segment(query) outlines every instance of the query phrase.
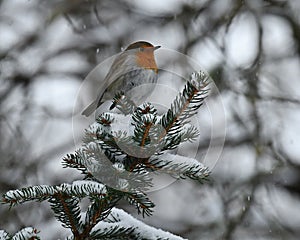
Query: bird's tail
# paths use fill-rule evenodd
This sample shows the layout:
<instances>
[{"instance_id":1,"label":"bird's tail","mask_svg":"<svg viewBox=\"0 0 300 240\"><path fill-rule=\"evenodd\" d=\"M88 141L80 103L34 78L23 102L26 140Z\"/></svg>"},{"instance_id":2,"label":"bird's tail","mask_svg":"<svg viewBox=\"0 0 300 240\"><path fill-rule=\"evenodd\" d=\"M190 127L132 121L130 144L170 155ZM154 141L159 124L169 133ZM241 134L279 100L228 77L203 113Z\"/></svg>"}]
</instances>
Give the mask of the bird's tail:
<instances>
[{"instance_id":1,"label":"bird's tail","mask_svg":"<svg viewBox=\"0 0 300 240\"><path fill-rule=\"evenodd\" d=\"M85 108L81 114L87 117L91 115L97 108L98 107L98 103L97 101L93 101L92 103Z\"/></svg>"}]
</instances>

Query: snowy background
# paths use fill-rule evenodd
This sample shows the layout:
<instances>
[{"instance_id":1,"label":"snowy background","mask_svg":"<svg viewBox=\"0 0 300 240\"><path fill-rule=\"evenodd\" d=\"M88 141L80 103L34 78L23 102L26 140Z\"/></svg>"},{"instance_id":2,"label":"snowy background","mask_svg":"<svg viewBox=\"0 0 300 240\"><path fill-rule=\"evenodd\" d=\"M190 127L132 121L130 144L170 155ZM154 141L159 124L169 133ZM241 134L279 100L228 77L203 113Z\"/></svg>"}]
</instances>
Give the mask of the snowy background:
<instances>
[{"instance_id":1,"label":"snowy background","mask_svg":"<svg viewBox=\"0 0 300 240\"><path fill-rule=\"evenodd\" d=\"M72 153L79 144L78 140L88 123L79 118L79 108L84 106L86 99L92 99L97 89L97 81L85 82L85 78L98 64L117 53L133 41L142 40L182 53L190 57L210 73L216 86L209 99L209 108L202 109L199 116L201 136L196 148L198 161L202 160L210 145L211 159L221 148L223 153L212 158L212 181L204 186L190 181L178 181L162 189L149 193L149 197L156 203L154 216L142 220L151 225L164 229L189 239L297 239L300 234L300 146L300 78L300 2L291 0L173 0L155 1L103 0L99 1L85 0L42 1L32 0L1 0L0 5L0 190L1 194L9 190L31 185L69 183L81 177L74 171L61 168L61 159L68 153ZM13 233L25 226L33 226L41 230L41 236L48 240L62 238L70 234L54 219L48 203L28 203L10 210L5 205L0 208L0 228ZM157 50L158 64L166 58ZM123 208L135 215L135 210L124 204ZM224 130L227 136L223 142Z\"/></svg>"}]
</instances>

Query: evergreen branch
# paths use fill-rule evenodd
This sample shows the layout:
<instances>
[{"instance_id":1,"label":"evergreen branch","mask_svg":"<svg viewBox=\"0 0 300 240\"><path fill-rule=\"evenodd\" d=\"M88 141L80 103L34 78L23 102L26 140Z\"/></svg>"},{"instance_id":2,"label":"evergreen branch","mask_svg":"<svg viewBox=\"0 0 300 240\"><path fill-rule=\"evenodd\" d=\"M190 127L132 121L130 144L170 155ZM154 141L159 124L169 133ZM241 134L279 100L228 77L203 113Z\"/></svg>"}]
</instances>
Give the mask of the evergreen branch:
<instances>
[{"instance_id":1,"label":"evergreen branch","mask_svg":"<svg viewBox=\"0 0 300 240\"><path fill-rule=\"evenodd\" d=\"M101 159L101 156L96 157L99 153L103 153L108 156L113 164L116 160L109 157L114 156L120 156L125 154L117 143L119 138L121 139L126 137L126 133L122 132L117 132L115 137L112 133L111 133L105 130L102 126L97 123L95 123L90 126L86 131L85 138L84 136L84 141L85 145L83 147L84 151L84 155L85 154L89 156L84 156L85 158L90 156L93 158Z\"/></svg>"},{"instance_id":2,"label":"evergreen branch","mask_svg":"<svg viewBox=\"0 0 300 240\"><path fill-rule=\"evenodd\" d=\"M41 238L36 234L38 234L38 230L34 228L30 227L26 227L18 232L11 238L7 238L5 239L18 240L38 240ZM1 234L0 236L1 238Z\"/></svg>"},{"instance_id":3,"label":"evergreen branch","mask_svg":"<svg viewBox=\"0 0 300 240\"><path fill-rule=\"evenodd\" d=\"M109 223L109 225L105 225L102 227L109 226L111 228L115 225L119 227L128 228L132 228L133 230L131 233L130 238L126 238L128 239L143 240L147 239L148 240L183 240L183 238L162 230L161 229L157 229L146 224L136 219L129 214L127 213L123 210L117 208L113 208L110 214L106 220L107 224Z\"/></svg>"},{"instance_id":4,"label":"evergreen branch","mask_svg":"<svg viewBox=\"0 0 300 240\"><path fill-rule=\"evenodd\" d=\"M79 198L87 197L87 196L91 197L95 196L100 197L105 197L107 193L105 185L102 184L94 181L82 180L83 181L78 180L80 181L75 181L71 184L67 184L65 183L58 186L57 189L59 189L61 193L63 193L69 196L75 196Z\"/></svg>"},{"instance_id":5,"label":"evergreen branch","mask_svg":"<svg viewBox=\"0 0 300 240\"><path fill-rule=\"evenodd\" d=\"M104 185L93 181L76 181L71 184L66 184L66 183L56 186L49 186L45 185L33 186L16 190L11 190L4 194L2 198L2 203L10 204L12 206L23 203L27 201L37 200L38 201L42 201L53 198L58 194L62 194L69 197L76 196L79 198L82 198L88 196L104 196L106 193L106 189Z\"/></svg>"},{"instance_id":6,"label":"evergreen branch","mask_svg":"<svg viewBox=\"0 0 300 240\"><path fill-rule=\"evenodd\" d=\"M10 240L11 238L7 232L3 230L0 230L0 239L3 240Z\"/></svg>"},{"instance_id":7,"label":"evergreen branch","mask_svg":"<svg viewBox=\"0 0 300 240\"><path fill-rule=\"evenodd\" d=\"M5 204L10 204L11 207L25 202L34 200L43 201L50 198L51 197L55 194L57 193L57 189L55 187L51 186L43 185L39 185L41 186L33 186L16 190L11 190L6 193L2 196L1 202Z\"/></svg>"},{"instance_id":8,"label":"evergreen branch","mask_svg":"<svg viewBox=\"0 0 300 240\"><path fill-rule=\"evenodd\" d=\"M148 165L148 162L149 158L157 152L161 150L162 146L162 144L156 144L158 145L152 144L143 147L137 146L135 142L131 141L126 141L128 142L119 142L119 143L127 154L123 159L123 163L127 171L131 172L135 170L139 171L144 169L140 167Z\"/></svg>"},{"instance_id":9,"label":"evergreen branch","mask_svg":"<svg viewBox=\"0 0 300 240\"><path fill-rule=\"evenodd\" d=\"M153 139L150 138L150 129L155 125L157 117L156 116L156 110L151 104L147 103L146 103L139 107L138 107L132 116L133 123L132 124L134 127L134 134L133 138L136 143L140 146L142 147L151 143L153 144Z\"/></svg>"},{"instance_id":10,"label":"evergreen branch","mask_svg":"<svg viewBox=\"0 0 300 240\"><path fill-rule=\"evenodd\" d=\"M191 125L187 126L189 124L185 124L183 127L179 126L177 128L173 127L171 132L170 130L168 134L167 134L165 138L165 142L162 149L163 151L166 150L171 150L176 148L180 143L187 142L193 142L199 135L200 134L198 129L194 126Z\"/></svg>"},{"instance_id":11,"label":"evergreen branch","mask_svg":"<svg viewBox=\"0 0 300 240\"><path fill-rule=\"evenodd\" d=\"M66 167L73 168L74 168L78 170L83 174L86 175L86 178L92 177L91 176L88 170L85 165L84 160L82 157L82 153L79 152L81 151L78 151L74 154L69 154L65 157L63 159L62 164L63 168L68 168Z\"/></svg>"},{"instance_id":12,"label":"evergreen branch","mask_svg":"<svg viewBox=\"0 0 300 240\"><path fill-rule=\"evenodd\" d=\"M65 195L61 193L59 193L52 197L49 201L49 202L56 218L61 222L63 227L68 228L70 228L72 232L74 235L75 239L79 237L80 236L80 232L79 231L82 227L82 225L80 219L80 215L81 213L79 203L79 199L76 197L70 197Z\"/></svg>"},{"instance_id":13,"label":"evergreen branch","mask_svg":"<svg viewBox=\"0 0 300 240\"><path fill-rule=\"evenodd\" d=\"M131 136L120 138L114 138L118 146L121 148L125 155L123 159L123 163L126 170L131 172L139 166L146 164L148 159L154 154L161 149L162 143L158 143L158 136L162 127L156 124L157 119L156 114L156 110L150 103L146 103L137 108L132 116L132 124L134 127L134 133L132 137ZM137 169L142 170L140 167Z\"/></svg>"},{"instance_id":14,"label":"evergreen branch","mask_svg":"<svg viewBox=\"0 0 300 240\"><path fill-rule=\"evenodd\" d=\"M144 146L140 146L140 144L143 140L145 136L146 139L147 132L146 134L142 133L142 135L140 139L142 141L138 142L133 139L136 137L127 136L129 137L121 138L117 138L115 137L116 144L121 148L123 153L124 153L124 157L123 160L126 161L126 158L136 158L136 160L143 159L147 159L154 154L159 151L163 147L163 143L154 141L153 142L152 131L156 131L156 126L154 126L150 129L149 134L151 137L151 142L149 142L145 145Z\"/></svg>"},{"instance_id":15,"label":"evergreen branch","mask_svg":"<svg viewBox=\"0 0 300 240\"><path fill-rule=\"evenodd\" d=\"M112 164L109 159L105 160L104 158L100 159L88 160L88 168L93 175L98 181L108 184L117 188L118 189L122 189L125 191L131 191L136 188L144 190L148 189L152 182L152 180L149 176L146 171L126 171L125 166L125 160L123 163L119 162ZM97 156L101 155L99 152Z\"/></svg>"},{"instance_id":16,"label":"evergreen branch","mask_svg":"<svg viewBox=\"0 0 300 240\"><path fill-rule=\"evenodd\" d=\"M166 153L154 157L152 161L154 161L154 165L157 162L162 163L166 163L158 170L160 171L171 175L175 177L184 178L188 177L188 178L199 181L201 183L206 180L208 180L209 174L210 174L209 169L195 159L182 156Z\"/></svg>"},{"instance_id":17,"label":"evergreen branch","mask_svg":"<svg viewBox=\"0 0 300 240\"><path fill-rule=\"evenodd\" d=\"M191 82L192 85L199 90L204 91L202 92L206 95L208 93L209 89L205 89L209 84L210 83L209 76L208 74L202 71L197 71L199 72L194 72L190 75L189 82Z\"/></svg>"},{"instance_id":18,"label":"evergreen branch","mask_svg":"<svg viewBox=\"0 0 300 240\"><path fill-rule=\"evenodd\" d=\"M106 218L111 208L109 205L108 201L105 199L94 199L94 201L89 207L87 211L85 221L86 229L88 229L87 233L88 232L100 221Z\"/></svg>"},{"instance_id":19,"label":"evergreen branch","mask_svg":"<svg viewBox=\"0 0 300 240\"><path fill-rule=\"evenodd\" d=\"M149 123L143 123L145 124L144 127L144 132L143 136L141 140L140 146L142 147L144 146L149 135L150 129L152 127L153 123L149 122L151 123L147 122Z\"/></svg>"},{"instance_id":20,"label":"evergreen branch","mask_svg":"<svg viewBox=\"0 0 300 240\"><path fill-rule=\"evenodd\" d=\"M71 229L74 239L182 239L169 233L155 229L140 222L121 210L114 208L120 199L125 199L136 208L139 214L150 216L153 212L154 204L143 191L153 184L148 172L158 170L176 177L193 179L201 182L207 179L209 174L208 169L194 159L169 154L162 151L176 148L181 142L194 141L199 134L197 128L187 124L189 118L195 115L202 104L208 92L206 88L208 81L200 73L194 75L171 105L170 109L158 121L156 109L148 102L137 108L132 101L122 94L116 95L112 107L116 106L125 114L132 114L132 119L133 136L125 131L111 131L116 122L113 114L104 113L97 118L96 123L92 124L86 131L83 147L74 154L67 155L63 160L63 167L70 167L79 170L88 180L76 181L71 184L66 183L56 186L39 185L10 191L4 194L1 201L12 206L33 200L41 201L48 200L56 218L61 222L64 227ZM84 197L89 197L90 204L85 215L81 213L80 202ZM98 181L119 186L122 191L106 186ZM11 236L6 233L0 231L4 239ZM20 238L15 239L38 239L36 238Z\"/></svg>"},{"instance_id":21,"label":"evergreen branch","mask_svg":"<svg viewBox=\"0 0 300 240\"><path fill-rule=\"evenodd\" d=\"M192 84L188 82L184 89L182 93L176 97L170 108L164 116L162 117L160 122L167 132L171 130L173 126L177 126L181 123L183 123L183 120L191 116L191 112L188 108L188 107L191 102L192 98L196 95L198 91L197 90Z\"/></svg>"},{"instance_id":22,"label":"evergreen branch","mask_svg":"<svg viewBox=\"0 0 300 240\"><path fill-rule=\"evenodd\" d=\"M142 214L143 218L145 215L150 216L151 216L153 211L151 208L154 208L155 204L149 199L145 193L138 191L137 191L132 193L126 192L122 192L123 196L131 205L135 206L138 211L138 214Z\"/></svg>"},{"instance_id":23,"label":"evergreen branch","mask_svg":"<svg viewBox=\"0 0 300 240\"><path fill-rule=\"evenodd\" d=\"M124 158L124 162L125 170L131 172L133 172L137 174L142 174L144 171L147 164L149 158L148 153L150 156L149 152L151 153L156 150L155 149L143 148L137 146L133 146L127 145L128 149L130 149L129 155ZM130 156L133 155L135 156Z\"/></svg>"},{"instance_id":24,"label":"evergreen branch","mask_svg":"<svg viewBox=\"0 0 300 240\"><path fill-rule=\"evenodd\" d=\"M108 189L109 194L106 198L100 199L96 198L92 198L92 203L89 207L86 214L84 228L83 236L88 236L90 232L94 227L97 223L105 219L109 214L112 207L114 207L121 198L122 197L118 194L116 195L114 191L110 191L110 189Z\"/></svg>"},{"instance_id":25,"label":"evergreen branch","mask_svg":"<svg viewBox=\"0 0 300 240\"><path fill-rule=\"evenodd\" d=\"M26 227L17 232L14 236L10 236L8 233L3 230L0 230L0 239L3 240L39 240L38 232L40 232L36 229L31 227Z\"/></svg>"},{"instance_id":26,"label":"evergreen branch","mask_svg":"<svg viewBox=\"0 0 300 240\"><path fill-rule=\"evenodd\" d=\"M181 142L191 142L195 141L195 140L200 134L199 130L194 126L191 125L189 126L184 125L186 126L182 131L180 134L181 136Z\"/></svg>"},{"instance_id":27,"label":"evergreen branch","mask_svg":"<svg viewBox=\"0 0 300 240\"><path fill-rule=\"evenodd\" d=\"M209 89L206 88L209 83L208 78L204 73L200 72L201 73L192 73L190 81L188 81L183 90L175 99L171 105L170 109L162 117L158 123L165 128L165 132L161 134L160 139L164 139L167 134L167 138L172 139L174 134L177 134L181 127L188 121L187 119L197 114L197 111L204 101L208 94ZM175 146L179 144L176 143Z\"/></svg>"},{"instance_id":28,"label":"evergreen branch","mask_svg":"<svg viewBox=\"0 0 300 240\"><path fill-rule=\"evenodd\" d=\"M110 114L106 113L102 113L96 120L96 122L104 126L110 126L111 124L114 120L114 119Z\"/></svg>"},{"instance_id":29,"label":"evergreen branch","mask_svg":"<svg viewBox=\"0 0 300 240\"><path fill-rule=\"evenodd\" d=\"M136 107L135 103L122 92L120 92L115 95L114 100L112 106L116 106L116 108L120 110L124 115L128 115L133 113L135 111Z\"/></svg>"},{"instance_id":30,"label":"evergreen branch","mask_svg":"<svg viewBox=\"0 0 300 240\"><path fill-rule=\"evenodd\" d=\"M90 235L90 236L92 239L111 240L111 239L118 240L129 240L133 239L134 236L133 231L134 233L134 229L133 227L129 227L115 226L109 226L113 224L105 224L105 226L104 228L100 225L104 225L104 224L99 225L99 229L93 229L93 230Z\"/></svg>"},{"instance_id":31,"label":"evergreen branch","mask_svg":"<svg viewBox=\"0 0 300 240\"><path fill-rule=\"evenodd\" d=\"M116 136L115 136L111 134L107 134L107 138L103 138L101 147L102 149L111 153L116 156L117 155L121 156L126 154L120 147L118 144L122 139L126 139L126 135L121 136L121 132L118 132L120 133Z\"/></svg>"},{"instance_id":32,"label":"evergreen branch","mask_svg":"<svg viewBox=\"0 0 300 240\"><path fill-rule=\"evenodd\" d=\"M92 197L103 198L106 194L106 189L104 185L96 182L90 181L76 181L72 184L62 184L55 187L56 192L49 198L49 202L54 213L56 218L61 222L64 227L71 229L73 234L75 238L81 236L80 230L82 229L81 216L81 212L79 204L79 199L88 196Z\"/></svg>"}]
</instances>

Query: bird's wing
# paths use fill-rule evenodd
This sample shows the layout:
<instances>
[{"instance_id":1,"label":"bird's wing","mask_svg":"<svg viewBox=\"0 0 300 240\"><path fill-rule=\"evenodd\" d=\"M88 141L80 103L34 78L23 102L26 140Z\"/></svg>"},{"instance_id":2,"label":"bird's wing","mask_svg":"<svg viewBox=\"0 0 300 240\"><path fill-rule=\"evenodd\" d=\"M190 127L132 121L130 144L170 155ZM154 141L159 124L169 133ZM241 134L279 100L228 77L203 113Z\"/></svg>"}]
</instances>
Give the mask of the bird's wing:
<instances>
[{"instance_id":1,"label":"bird's wing","mask_svg":"<svg viewBox=\"0 0 300 240\"><path fill-rule=\"evenodd\" d=\"M134 56L128 55L124 55L127 54L123 52L115 57L115 59L113 62L109 71L101 84L101 87L99 88L97 98L83 110L82 115L88 116L94 112L103 102L114 97L110 95L114 92L122 89L123 81L123 76L132 71L136 68L133 67L133 61L135 61ZM114 89L116 91L111 91Z\"/></svg>"}]
</instances>

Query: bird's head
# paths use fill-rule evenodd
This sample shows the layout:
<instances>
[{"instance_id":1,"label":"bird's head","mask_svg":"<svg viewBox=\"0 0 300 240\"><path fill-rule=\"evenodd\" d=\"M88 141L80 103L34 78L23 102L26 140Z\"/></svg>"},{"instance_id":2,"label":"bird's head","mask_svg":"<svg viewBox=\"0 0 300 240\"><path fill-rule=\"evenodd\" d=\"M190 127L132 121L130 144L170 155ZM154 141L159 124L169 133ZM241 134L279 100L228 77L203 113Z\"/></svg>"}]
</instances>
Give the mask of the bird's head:
<instances>
[{"instance_id":1,"label":"bird's head","mask_svg":"<svg viewBox=\"0 0 300 240\"><path fill-rule=\"evenodd\" d=\"M142 67L146 69L151 69L155 71L157 74L157 67L154 56L154 51L160 48L160 46L154 46L150 43L145 41L140 41L130 44L125 50L125 52L130 52L136 56L136 62L137 66Z\"/></svg>"}]
</instances>

